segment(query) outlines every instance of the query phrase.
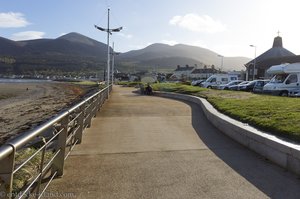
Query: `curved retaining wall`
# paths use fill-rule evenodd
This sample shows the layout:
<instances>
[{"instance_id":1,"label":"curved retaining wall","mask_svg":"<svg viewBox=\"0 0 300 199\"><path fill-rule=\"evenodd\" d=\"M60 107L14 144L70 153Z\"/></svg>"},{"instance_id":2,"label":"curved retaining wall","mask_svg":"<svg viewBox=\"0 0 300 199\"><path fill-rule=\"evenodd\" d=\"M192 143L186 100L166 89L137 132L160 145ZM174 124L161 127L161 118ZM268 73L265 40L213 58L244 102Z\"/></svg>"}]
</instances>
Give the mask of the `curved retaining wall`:
<instances>
[{"instance_id":1,"label":"curved retaining wall","mask_svg":"<svg viewBox=\"0 0 300 199\"><path fill-rule=\"evenodd\" d=\"M189 101L200 105L202 108L208 120L217 128L228 136L250 149L265 157L275 163L286 169L296 173L296 174L300 174L300 145L288 142L275 136L258 130L246 124L233 119L219 112L206 100L195 96L180 94L164 92L155 92L157 96L165 97Z\"/></svg>"}]
</instances>

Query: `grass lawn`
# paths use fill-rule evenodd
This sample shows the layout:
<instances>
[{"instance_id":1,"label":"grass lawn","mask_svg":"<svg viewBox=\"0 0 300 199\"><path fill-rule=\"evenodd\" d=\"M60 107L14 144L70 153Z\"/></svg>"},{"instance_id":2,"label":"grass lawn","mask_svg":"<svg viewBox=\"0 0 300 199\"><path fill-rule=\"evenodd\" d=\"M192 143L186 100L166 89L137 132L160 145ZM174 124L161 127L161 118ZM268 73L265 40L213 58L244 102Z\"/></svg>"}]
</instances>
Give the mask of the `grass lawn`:
<instances>
[{"instance_id":1,"label":"grass lawn","mask_svg":"<svg viewBox=\"0 0 300 199\"><path fill-rule=\"evenodd\" d=\"M281 97L265 95L260 95L246 92L230 91L212 90L193 86L171 83L161 83L159 84L154 84L153 89L159 91L175 92L180 93L193 95L206 98L217 110L231 117L248 124L256 127L259 129L300 142L300 99L298 98Z\"/></svg>"}]
</instances>

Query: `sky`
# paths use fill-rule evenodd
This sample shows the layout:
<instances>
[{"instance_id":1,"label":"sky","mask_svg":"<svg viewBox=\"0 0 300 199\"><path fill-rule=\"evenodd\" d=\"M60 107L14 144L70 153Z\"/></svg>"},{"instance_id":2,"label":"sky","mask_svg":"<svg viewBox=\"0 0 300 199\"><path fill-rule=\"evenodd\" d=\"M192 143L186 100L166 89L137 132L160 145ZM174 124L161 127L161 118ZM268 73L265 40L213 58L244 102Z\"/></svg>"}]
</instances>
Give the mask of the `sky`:
<instances>
[{"instance_id":1,"label":"sky","mask_svg":"<svg viewBox=\"0 0 300 199\"><path fill-rule=\"evenodd\" d=\"M94 24L101 27L107 28L107 11L110 7L110 28L124 27L121 32L113 34L109 39L115 43L115 51L124 52L140 49L154 43L163 43L171 45L182 44L197 46L209 49L223 56L241 56L252 58L259 55L272 47L274 37L280 35L283 39L283 47L300 56L300 27L299 23L300 15L299 9L300 5L300 0L0 0L0 36L13 40L23 40L45 38L56 38L71 32L77 32L106 44L107 34L94 28Z\"/></svg>"}]
</instances>

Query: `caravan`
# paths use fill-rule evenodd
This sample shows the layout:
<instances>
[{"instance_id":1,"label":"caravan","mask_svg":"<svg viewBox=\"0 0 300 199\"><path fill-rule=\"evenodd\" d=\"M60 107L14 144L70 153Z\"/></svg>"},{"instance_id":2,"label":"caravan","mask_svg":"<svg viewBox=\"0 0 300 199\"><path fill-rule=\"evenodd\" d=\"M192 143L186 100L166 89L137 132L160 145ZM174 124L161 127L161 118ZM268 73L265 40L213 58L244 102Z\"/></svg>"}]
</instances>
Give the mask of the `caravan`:
<instances>
[{"instance_id":1,"label":"caravan","mask_svg":"<svg viewBox=\"0 0 300 199\"><path fill-rule=\"evenodd\" d=\"M267 70L267 73L272 74L274 75L270 82L263 87L263 92L266 93L283 96L288 96L290 91L292 90L299 89L300 87L300 63L294 63L290 64L286 63L287 64L275 65L271 67Z\"/></svg>"},{"instance_id":2,"label":"caravan","mask_svg":"<svg viewBox=\"0 0 300 199\"><path fill-rule=\"evenodd\" d=\"M217 87L217 86L222 84L226 84L234 80L238 80L238 75L234 74L215 74L213 75L212 75L205 81L201 83L201 86L205 88L210 88Z\"/></svg>"}]
</instances>

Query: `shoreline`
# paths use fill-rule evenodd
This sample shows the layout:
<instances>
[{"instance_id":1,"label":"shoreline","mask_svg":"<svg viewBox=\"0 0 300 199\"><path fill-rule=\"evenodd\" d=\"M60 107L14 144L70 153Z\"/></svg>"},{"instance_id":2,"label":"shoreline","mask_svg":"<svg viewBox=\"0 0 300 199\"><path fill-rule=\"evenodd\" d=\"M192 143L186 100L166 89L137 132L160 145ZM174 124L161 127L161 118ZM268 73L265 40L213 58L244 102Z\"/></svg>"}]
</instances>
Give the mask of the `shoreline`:
<instances>
[{"instance_id":1,"label":"shoreline","mask_svg":"<svg viewBox=\"0 0 300 199\"><path fill-rule=\"evenodd\" d=\"M56 82L48 81L50 82L10 83L0 83L0 145L9 139L15 137L21 133L29 130L35 127L49 119L59 112L73 104L93 89L92 87L88 87L62 82Z\"/></svg>"},{"instance_id":2,"label":"shoreline","mask_svg":"<svg viewBox=\"0 0 300 199\"><path fill-rule=\"evenodd\" d=\"M0 78L0 84L5 83L41 83L52 82L52 80L42 79L27 79L11 78Z\"/></svg>"}]
</instances>

